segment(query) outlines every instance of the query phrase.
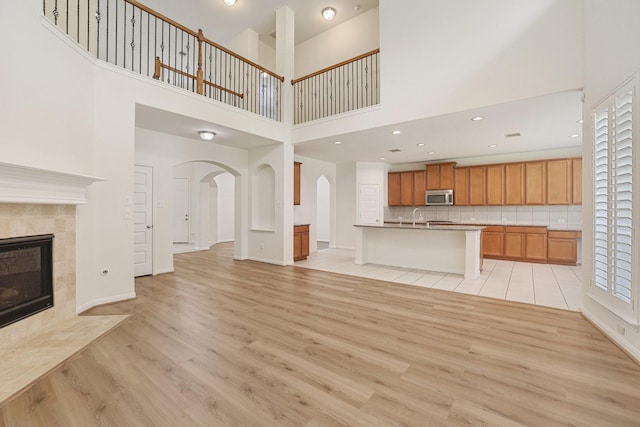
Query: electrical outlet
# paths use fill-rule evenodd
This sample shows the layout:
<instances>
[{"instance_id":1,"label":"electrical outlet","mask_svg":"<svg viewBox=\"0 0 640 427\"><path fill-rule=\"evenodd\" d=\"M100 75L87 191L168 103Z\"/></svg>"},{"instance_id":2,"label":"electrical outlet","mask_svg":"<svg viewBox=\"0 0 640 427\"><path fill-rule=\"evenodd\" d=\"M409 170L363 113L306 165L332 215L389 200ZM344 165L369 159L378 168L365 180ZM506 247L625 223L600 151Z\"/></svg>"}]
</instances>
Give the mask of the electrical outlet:
<instances>
[{"instance_id":1,"label":"electrical outlet","mask_svg":"<svg viewBox=\"0 0 640 427\"><path fill-rule=\"evenodd\" d=\"M616 326L617 331L619 334L624 336L625 334L625 327L620 324L617 324L617 328Z\"/></svg>"}]
</instances>

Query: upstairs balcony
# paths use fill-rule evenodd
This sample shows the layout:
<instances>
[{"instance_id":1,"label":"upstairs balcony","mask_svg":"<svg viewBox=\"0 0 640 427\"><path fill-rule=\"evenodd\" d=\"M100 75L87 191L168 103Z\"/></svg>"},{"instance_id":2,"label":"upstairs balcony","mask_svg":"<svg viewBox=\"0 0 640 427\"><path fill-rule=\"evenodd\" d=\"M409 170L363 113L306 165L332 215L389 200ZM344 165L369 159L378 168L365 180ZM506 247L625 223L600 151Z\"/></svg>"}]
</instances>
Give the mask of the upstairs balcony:
<instances>
[{"instance_id":1,"label":"upstairs balcony","mask_svg":"<svg viewBox=\"0 0 640 427\"><path fill-rule=\"evenodd\" d=\"M206 97L278 122L298 124L333 116L380 103L379 50L369 52L291 81L293 92L288 100L283 86L285 78L207 38L202 30L194 30L134 0L43 0L43 14L63 32L96 58L127 70ZM284 117L286 106L293 104L293 116L288 120Z\"/></svg>"}]
</instances>

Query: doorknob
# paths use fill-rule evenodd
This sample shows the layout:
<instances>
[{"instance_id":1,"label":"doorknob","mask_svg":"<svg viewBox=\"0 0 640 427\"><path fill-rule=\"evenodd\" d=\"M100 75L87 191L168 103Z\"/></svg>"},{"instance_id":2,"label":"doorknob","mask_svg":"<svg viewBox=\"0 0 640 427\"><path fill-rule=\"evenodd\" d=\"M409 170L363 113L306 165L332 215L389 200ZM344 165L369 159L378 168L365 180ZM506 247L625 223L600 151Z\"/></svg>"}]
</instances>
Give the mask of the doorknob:
<instances>
[{"instance_id":1,"label":"doorknob","mask_svg":"<svg viewBox=\"0 0 640 427\"><path fill-rule=\"evenodd\" d=\"M154 226L150 225L146 225L147 230L148 229L150 229Z\"/></svg>"}]
</instances>

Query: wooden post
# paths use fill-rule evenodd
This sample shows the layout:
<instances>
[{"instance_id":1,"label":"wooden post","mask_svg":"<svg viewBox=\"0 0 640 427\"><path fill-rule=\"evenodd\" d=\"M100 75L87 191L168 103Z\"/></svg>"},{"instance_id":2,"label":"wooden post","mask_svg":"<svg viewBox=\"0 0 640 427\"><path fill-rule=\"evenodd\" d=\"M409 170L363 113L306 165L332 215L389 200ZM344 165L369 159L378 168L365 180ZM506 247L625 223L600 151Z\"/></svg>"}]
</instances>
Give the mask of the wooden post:
<instances>
[{"instance_id":1,"label":"wooden post","mask_svg":"<svg viewBox=\"0 0 640 427\"><path fill-rule=\"evenodd\" d=\"M201 95L204 93L204 88L202 64L202 57L203 59L202 50L202 42L204 38L203 32L200 28L198 31L198 67L196 76L197 78L197 93Z\"/></svg>"},{"instance_id":2,"label":"wooden post","mask_svg":"<svg viewBox=\"0 0 640 427\"><path fill-rule=\"evenodd\" d=\"M154 79L159 80L159 79L161 75L161 67L162 65L159 57L156 57L155 62L155 70L153 76Z\"/></svg>"}]
</instances>

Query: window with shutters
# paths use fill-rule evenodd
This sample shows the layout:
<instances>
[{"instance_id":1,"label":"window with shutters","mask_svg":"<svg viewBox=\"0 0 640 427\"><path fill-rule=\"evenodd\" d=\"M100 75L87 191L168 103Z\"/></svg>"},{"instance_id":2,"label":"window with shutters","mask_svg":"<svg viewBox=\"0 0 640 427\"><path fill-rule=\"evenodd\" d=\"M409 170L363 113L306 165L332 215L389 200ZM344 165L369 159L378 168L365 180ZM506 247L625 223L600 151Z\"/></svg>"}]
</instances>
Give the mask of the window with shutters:
<instances>
[{"instance_id":1,"label":"window with shutters","mask_svg":"<svg viewBox=\"0 0 640 427\"><path fill-rule=\"evenodd\" d=\"M634 156L639 147L634 147L637 131L634 126L637 121L638 110L636 104L637 78L635 78L594 108L593 113L593 278L591 294L622 317L637 323L637 304L639 289L636 257L638 245L635 241L633 224L638 222L640 216L637 210L634 218L633 207L639 201L634 199ZM636 194L640 194L640 182L636 176Z\"/></svg>"}]
</instances>

